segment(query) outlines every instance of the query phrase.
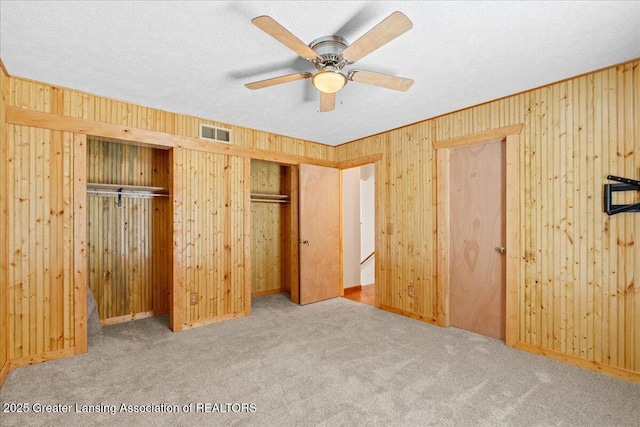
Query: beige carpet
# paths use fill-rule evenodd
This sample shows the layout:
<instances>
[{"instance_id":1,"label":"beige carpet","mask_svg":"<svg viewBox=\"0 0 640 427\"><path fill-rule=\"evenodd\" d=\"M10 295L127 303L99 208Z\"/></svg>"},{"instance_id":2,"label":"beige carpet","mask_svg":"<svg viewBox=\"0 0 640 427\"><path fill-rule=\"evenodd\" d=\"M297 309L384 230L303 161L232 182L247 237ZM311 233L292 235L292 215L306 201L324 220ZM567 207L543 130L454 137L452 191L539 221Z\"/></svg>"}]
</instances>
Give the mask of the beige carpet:
<instances>
[{"instance_id":1,"label":"beige carpet","mask_svg":"<svg viewBox=\"0 0 640 427\"><path fill-rule=\"evenodd\" d=\"M340 298L304 306L293 305L284 294L254 299L252 316L177 333L168 330L166 316L105 327L101 335L91 339L88 354L19 369L10 373L0 392L2 410L29 409L28 413L0 412L0 426L90 426L94 425L155 426L231 425L292 426L320 425L325 426L393 425L414 426L640 426L640 386L505 347L502 342L452 328L444 329ZM44 412L68 409L71 413Z\"/></svg>"}]
</instances>

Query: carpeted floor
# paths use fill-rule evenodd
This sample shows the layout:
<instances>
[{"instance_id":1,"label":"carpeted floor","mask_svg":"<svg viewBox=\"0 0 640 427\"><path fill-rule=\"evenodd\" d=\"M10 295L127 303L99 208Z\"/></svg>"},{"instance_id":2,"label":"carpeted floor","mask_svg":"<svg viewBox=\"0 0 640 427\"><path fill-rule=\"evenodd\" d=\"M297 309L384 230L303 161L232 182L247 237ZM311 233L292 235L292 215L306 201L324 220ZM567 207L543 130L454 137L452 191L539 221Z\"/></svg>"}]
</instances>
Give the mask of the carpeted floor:
<instances>
[{"instance_id":1,"label":"carpeted floor","mask_svg":"<svg viewBox=\"0 0 640 427\"><path fill-rule=\"evenodd\" d=\"M640 386L506 347L502 342L453 328L444 329L341 298L303 306L292 304L284 293L253 300L253 315L174 334L168 329L166 315L102 328L102 334L90 339L89 353L11 371L0 391L0 426L81 426L104 425L148 426L241 425L280 426L357 426L361 425L448 426L640 426ZM10 412L19 409L29 409L28 413ZM70 413L48 412L67 409Z\"/></svg>"}]
</instances>

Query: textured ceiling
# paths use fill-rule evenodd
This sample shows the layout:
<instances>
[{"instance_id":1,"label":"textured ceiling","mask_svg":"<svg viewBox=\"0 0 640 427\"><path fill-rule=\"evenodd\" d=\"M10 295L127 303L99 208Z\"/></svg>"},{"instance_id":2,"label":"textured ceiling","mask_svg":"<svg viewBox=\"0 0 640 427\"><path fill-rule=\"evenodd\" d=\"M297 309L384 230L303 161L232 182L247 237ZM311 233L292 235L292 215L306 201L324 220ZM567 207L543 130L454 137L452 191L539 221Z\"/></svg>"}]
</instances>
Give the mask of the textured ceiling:
<instances>
[{"instance_id":1,"label":"textured ceiling","mask_svg":"<svg viewBox=\"0 0 640 427\"><path fill-rule=\"evenodd\" d=\"M10 74L160 109L329 144L335 145L640 57L640 1L522 2L461 2L445 1L411 2L267 1L251 2L77 1L0 1L0 56ZM374 71L415 79L415 84L407 93L351 82L338 93L335 111L318 113L318 96L308 79L253 91L244 87L245 83L302 71L315 72L315 67L250 23L253 17L269 15L306 43L325 35L341 35L351 43L397 9L412 19L414 28L347 68Z\"/></svg>"}]
</instances>

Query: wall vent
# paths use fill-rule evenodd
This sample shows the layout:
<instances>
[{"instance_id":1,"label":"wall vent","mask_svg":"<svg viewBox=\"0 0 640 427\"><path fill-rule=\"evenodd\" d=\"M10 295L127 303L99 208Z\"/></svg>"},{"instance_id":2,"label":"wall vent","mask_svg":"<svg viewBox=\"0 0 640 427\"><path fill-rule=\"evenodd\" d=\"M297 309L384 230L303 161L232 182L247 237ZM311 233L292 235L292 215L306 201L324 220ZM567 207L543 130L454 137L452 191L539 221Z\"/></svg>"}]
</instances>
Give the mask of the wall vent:
<instances>
[{"instance_id":1,"label":"wall vent","mask_svg":"<svg viewBox=\"0 0 640 427\"><path fill-rule=\"evenodd\" d=\"M225 143L231 143L231 130L217 127L203 124L200 124L200 138L213 141Z\"/></svg>"}]
</instances>

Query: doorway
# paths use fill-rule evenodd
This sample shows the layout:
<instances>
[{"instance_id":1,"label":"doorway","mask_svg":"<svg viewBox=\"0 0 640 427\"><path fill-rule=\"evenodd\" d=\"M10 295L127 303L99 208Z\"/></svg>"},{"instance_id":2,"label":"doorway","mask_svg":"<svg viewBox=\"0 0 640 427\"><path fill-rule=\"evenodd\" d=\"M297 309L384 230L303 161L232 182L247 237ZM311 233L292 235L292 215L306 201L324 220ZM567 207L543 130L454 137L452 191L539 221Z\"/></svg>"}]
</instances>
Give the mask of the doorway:
<instances>
[{"instance_id":1,"label":"doorway","mask_svg":"<svg viewBox=\"0 0 640 427\"><path fill-rule=\"evenodd\" d=\"M343 249L343 282L345 298L375 306L375 167L373 163L342 170L342 187Z\"/></svg>"},{"instance_id":2,"label":"doorway","mask_svg":"<svg viewBox=\"0 0 640 427\"><path fill-rule=\"evenodd\" d=\"M451 270L450 235L451 231L450 214L450 157L453 150L458 148L483 144L502 140L506 147L505 162L505 205L504 209L505 231L505 280L506 284L505 295L505 332L504 339L506 346L515 347L518 343L520 322L518 309L520 298L519 289L522 283L521 262L524 258L524 250L521 238L520 218L523 206L520 189L520 176L521 164L524 160L521 154L520 141L523 124L515 124L509 126L442 140L434 140L433 146L436 151L437 165L437 210L438 226L437 230L438 258L437 295L437 313L436 324L447 327L450 323L450 276Z\"/></svg>"},{"instance_id":3,"label":"doorway","mask_svg":"<svg viewBox=\"0 0 640 427\"><path fill-rule=\"evenodd\" d=\"M338 191L340 176L337 168L307 164L285 165L252 159L250 184L251 192L251 293L253 298L282 292L289 293L292 302L303 305L340 296L341 292L340 271L340 199Z\"/></svg>"},{"instance_id":4,"label":"doorway","mask_svg":"<svg viewBox=\"0 0 640 427\"><path fill-rule=\"evenodd\" d=\"M94 138L87 140L86 163L86 219L87 291L93 298L100 322L103 326L155 316L168 314L171 308L170 289L171 244L170 222L171 206L168 187L171 181L169 170L169 152L165 150Z\"/></svg>"},{"instance_id":5,"label":"doorway","mask_svg":"<svg viewBox=\"0 0 640 427\"><path fill-rule=\"evenodd\" d=\"M505 201L505 145L501 140L488 143L453 149L450 155L450 251L451 255L450 274L450 322L452 326L502 340L505 340L505 217L504 213Z\"/></svg>"}]
</instances>

